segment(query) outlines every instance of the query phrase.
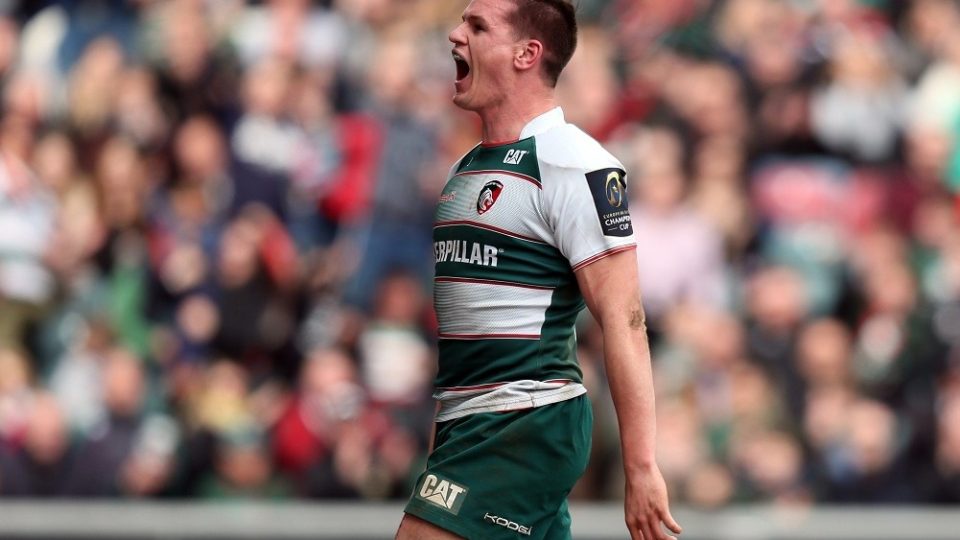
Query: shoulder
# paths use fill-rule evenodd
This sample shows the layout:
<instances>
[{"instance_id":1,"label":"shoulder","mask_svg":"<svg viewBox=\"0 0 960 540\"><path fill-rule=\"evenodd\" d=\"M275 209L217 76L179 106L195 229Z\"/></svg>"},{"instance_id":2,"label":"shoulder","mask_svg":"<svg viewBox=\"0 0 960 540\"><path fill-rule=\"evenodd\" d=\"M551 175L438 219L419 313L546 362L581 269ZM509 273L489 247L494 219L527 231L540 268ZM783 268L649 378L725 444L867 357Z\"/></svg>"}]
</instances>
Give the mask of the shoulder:
<instances>
[{"instance_id":1,"label":"shoulder","mask_svg":"<svg viewBox=\"0 0 960 540\"><path fill-rule=\"evenodd\" d=\"M541 166L548 169L587 172L610 168L623 169L623 165L597 141L577 127L571 124L563 124L535 136L537 156Z\"/></svg>"}]
</instances>

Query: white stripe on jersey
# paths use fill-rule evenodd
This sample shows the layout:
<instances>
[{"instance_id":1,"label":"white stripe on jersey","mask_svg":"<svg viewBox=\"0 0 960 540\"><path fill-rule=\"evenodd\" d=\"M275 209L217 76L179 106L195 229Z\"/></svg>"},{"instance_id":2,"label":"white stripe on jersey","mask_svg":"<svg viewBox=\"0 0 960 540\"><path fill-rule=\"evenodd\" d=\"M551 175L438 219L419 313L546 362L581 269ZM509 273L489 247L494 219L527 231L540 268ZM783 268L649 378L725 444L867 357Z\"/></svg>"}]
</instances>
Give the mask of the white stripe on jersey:
<instances>
[{"instance_id":1,"label":"white stripe on jersey","mask_svg":"<svg viewBox=\"0 0 960 540\"><path fill-rule=\"evenodd\" d=\"M463 339L539 339L545 319L545 313L550 304L553 293L551 289L460 278L456 282L437 278L434 289L435 305L438 312L443 313L439 330L440 338Z\"/></svg>"}]
</instances>

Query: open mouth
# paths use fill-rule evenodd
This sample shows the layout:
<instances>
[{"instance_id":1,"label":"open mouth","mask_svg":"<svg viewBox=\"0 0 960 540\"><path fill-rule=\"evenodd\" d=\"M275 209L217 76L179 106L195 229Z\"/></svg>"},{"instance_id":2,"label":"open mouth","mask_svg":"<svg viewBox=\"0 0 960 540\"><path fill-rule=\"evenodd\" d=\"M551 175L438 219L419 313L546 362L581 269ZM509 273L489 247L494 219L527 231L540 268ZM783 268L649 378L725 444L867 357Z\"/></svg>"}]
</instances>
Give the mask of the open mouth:
<instances>
[{"instance_id":1,"label":"open mouth","mask_svg":"<svg viewBox=\"0 0 960 540\"><path fill-rule=\"evenodd\" d=\"M462 56L455 52L454 51L453 56L456 67L456 81L458 82L463 80L468 76L470 71L470 67L468 63Z\"/></svg>"}]
</instances>

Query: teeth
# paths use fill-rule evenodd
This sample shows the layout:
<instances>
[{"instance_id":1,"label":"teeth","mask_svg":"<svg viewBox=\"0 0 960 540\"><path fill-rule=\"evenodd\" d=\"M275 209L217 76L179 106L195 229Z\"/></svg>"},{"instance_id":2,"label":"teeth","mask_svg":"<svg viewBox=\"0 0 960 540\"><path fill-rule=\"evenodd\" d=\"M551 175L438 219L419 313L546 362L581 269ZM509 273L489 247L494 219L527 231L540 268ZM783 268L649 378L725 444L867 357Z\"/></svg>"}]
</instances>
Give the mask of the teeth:
<instances>
[{"instance_id":1,"label":"teeth","mask_svg":"<svg viewBox=\"0 0 960 540\"><path fill-rule=\"evenodd\" d=\"M465 79L469 74L470 70L470 66L468 62L458 53L452 50L452 55L454 60L457 67L457 71L456 80L459 81Z\"/></svg>"}]
</instances>

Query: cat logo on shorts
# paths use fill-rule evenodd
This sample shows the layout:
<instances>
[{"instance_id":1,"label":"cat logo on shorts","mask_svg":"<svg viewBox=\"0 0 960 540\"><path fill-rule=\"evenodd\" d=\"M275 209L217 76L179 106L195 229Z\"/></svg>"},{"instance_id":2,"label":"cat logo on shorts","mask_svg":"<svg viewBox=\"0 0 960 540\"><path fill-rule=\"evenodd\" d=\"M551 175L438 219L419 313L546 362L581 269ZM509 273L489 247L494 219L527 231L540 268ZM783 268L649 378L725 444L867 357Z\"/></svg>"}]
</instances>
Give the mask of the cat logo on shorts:
<instances>
[{"instance_id":1,"label":"cat logo on shorts","mask_svg":"<svg viewBox=\"0 0 960 540\"><path fill-rule=\"evenodd\" d=\"M432 474L426 474L416 493L416 497L450 512L457 515L469 489Z\"/></svg>"},{"instance_id":2,"label":"cat logo on shorts","mask_svg":"<svg viewBox=\"0 0 960 540\"><path fill-rule=\"evenodd\" d=\"M480 216L491 208L499 197L503 187L502 183L494 180L486 183L481 191L477 201L477 211Z\"/></svg>"}]
</instances>

